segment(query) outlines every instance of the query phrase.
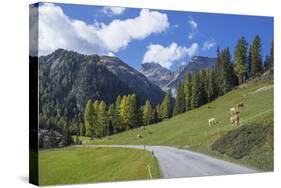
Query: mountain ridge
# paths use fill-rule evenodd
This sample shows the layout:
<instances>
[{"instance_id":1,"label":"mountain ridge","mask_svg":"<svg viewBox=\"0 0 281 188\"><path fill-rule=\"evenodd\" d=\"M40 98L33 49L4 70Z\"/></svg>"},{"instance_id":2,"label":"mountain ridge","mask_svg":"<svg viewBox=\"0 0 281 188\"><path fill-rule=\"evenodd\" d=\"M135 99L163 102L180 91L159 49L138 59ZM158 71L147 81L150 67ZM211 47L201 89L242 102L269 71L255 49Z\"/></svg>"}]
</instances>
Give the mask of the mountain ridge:
<instances>
[{"instance_id":1,"label":"mountain ridge","mask_svg":"<svg viewBox=\"0 0 281 188\"><path fill-rule=\"evenodd\" d=\"M143 74L153 83L159 86L162 90L166 91L171 90L174 96L175 96L176 88L179 82L184 80L184 76L188 73L193 73L194 71L198 71L202 69L207 69L211 68L212 70L215 66L216 60L216 58L207 57L201 56L193 56L190 61L190 62L180 67L175 71L170 71L170 70L163 67L160 64L156 63L143 63L140 68L139 71Z\"/></svg>"},{"instance_id":2,"label":"mountain ridge","mask_svg":"<svg viewBox=\"0 0 281 188\"><path fill-rule=\"evenodd\" d=\"M38 75L39 73L39 113L45 114L48 117L64 116L71 120L75 118L82 122L85 105L88 99L95 100L103 100L108 104L114 103L117 97L134 93L139 97L140 104L144 104L146 100L149 100L154 106L162 102L165 94L159 87L153 84L143 75L120 59L115 57L92 55L85 55L72 51L61 49L59 49L46 56L40 56L38 60L39 64Z\"/></svg>"}]
</instances>

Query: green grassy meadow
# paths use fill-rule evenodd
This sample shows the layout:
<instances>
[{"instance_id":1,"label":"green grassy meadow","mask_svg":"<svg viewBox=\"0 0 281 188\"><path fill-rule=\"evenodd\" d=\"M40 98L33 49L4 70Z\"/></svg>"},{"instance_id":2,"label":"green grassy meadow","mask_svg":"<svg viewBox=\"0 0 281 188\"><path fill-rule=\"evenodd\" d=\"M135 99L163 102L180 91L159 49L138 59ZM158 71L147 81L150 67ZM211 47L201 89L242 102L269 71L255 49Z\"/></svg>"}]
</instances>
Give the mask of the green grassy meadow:
<instances>
[{"instance_id":1,"label":"green grassy meadow","mask_svg":"<svg viewBox=\"0 0 281 188\"><path fill-rule=\"evenodd\" d=\"M67 184L87 183L100 182L133 180L150 179L147 166L150 165L152 176L154 178L160 178L160 173L158 167L157 161L150 152L138 149L116 148L73 147L69 147L61 149L56 149L44 150L39 152L39 184L42 185Z\"/></svg>"},{"instance_id":2,"label":"green grassy meadow","mask_svg":"<svg viewBox=\"0 0 281 188\"><path fill-rule=\"evenodd\" d=\"M232 130L255 123L261 123L265 120L269 120L273 123L273 81L265 81L263 82L252 82L245 84L210 103L198 108L179 115L168 120L152 125L148 126L144 129L134 129L111 136L109 140L105 139L101 139L92 141L85 137L81 137L81 140L85 140L87 144L111 144L162 145L172 146L185 149L189 149L241 164L263 170L272 170L273 166L273 154L272 143L268 142L258 148L254 148L248 155L240 159L234 159L226 155L221 154L215 151L211 150L211 146L216 140L224 135L229 131ZM229 109L237 104L242 102L244 105L239 114L240 120L240 126L230 126L230 114ZM216 126L208 127L208 119L214 117L219 122ZM142 139L137 138L138 134L142 135Z\"/></svg>"}]
</instances>

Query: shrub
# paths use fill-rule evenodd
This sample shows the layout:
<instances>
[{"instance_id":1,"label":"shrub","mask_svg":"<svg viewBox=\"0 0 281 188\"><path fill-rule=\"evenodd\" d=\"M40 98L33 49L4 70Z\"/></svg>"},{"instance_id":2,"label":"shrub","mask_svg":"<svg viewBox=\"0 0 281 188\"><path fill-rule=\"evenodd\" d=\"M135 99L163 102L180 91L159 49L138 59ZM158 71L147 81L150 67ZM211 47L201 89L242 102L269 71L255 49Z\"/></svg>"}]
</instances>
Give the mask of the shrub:
<instances>
[{"instance_id":1,"label":"shrub","mask_svg":"<svg viewBox=\"0 0 281 188\"><path fill-rule=\"evenodd\" d=\"M226 154L231 157L237 159L239 159L245 156L250 153L251 150L255 147L259 147L266 143L267 142L273 142L273 123L272 121L268 121L261 124L256 124L245 126L242 127L228 132L223 136L215 141L211 147L211 149L217 151L222 154Z\"/></svg>"}]
</instances>

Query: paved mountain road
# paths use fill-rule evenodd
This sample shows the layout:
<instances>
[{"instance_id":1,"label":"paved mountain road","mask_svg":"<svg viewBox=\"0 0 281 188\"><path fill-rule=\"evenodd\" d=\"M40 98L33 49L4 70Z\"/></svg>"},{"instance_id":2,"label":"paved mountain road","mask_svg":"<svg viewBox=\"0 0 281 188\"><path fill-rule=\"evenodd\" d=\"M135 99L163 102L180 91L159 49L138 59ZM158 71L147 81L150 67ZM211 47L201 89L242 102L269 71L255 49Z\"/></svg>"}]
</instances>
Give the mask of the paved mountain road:
<instances>
[{"instance_id":1,"label":"paved mountain road","mask_svg":"<svg viewBox=\"0 0 281 188\"><path fill-rule=\"evenodd\" d=\"M221 160L199 153L167 146L153 146L133 145L83 145L82 147L113 147L132 148L145 149L149 151L153 152L158 161L160 168L162 177L165 178L190 177L205 176L222 175L237 174L254 173L258 172L258 171L225 161Z\"/></svg>"}]
</instances>

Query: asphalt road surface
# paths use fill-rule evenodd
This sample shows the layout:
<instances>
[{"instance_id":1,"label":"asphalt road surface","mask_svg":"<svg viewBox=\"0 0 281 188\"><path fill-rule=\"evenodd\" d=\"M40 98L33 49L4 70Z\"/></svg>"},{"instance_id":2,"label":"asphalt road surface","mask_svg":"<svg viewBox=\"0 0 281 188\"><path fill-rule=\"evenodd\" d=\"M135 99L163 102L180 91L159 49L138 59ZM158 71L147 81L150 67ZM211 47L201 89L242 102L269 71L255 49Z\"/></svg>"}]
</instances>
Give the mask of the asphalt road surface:
<instances>
[{"instance_id":1,"label":"asphalt road surface","mask_svg":"<svg viewBox=\"0 0 281 188\"><path fill-rule=\"evenodd\" d=\"M132 145L86 145L84 146L97 147L117 147L145 149L152 152L158 161L161 172L162 177L165 178L193 177L204 176L224 175L237 174L256 173L258 171L222 160L221 160L199 153L167 146L154 146Z\"/></svg>"}]
</instances>

